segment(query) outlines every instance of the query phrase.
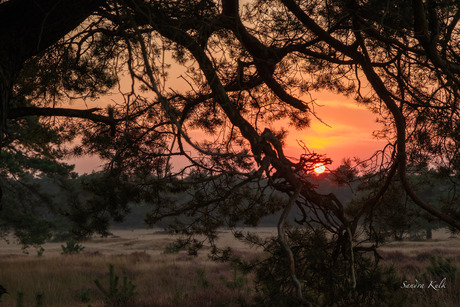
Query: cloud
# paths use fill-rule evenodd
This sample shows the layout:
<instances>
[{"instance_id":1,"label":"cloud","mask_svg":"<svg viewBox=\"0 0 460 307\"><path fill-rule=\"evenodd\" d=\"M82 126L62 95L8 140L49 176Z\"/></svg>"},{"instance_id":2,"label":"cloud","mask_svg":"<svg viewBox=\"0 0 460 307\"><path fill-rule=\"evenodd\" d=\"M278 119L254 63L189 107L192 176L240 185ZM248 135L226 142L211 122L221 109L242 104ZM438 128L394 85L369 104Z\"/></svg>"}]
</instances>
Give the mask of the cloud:
<instances>
[{"instance_id":1,"label":"cloud","mask_svg":"<svg viewBox=\"0 0 460 307\"><path fill-rule=\"evenodd\" d=\"M375 139L372 134L376 130L380 128L376 120L378 115L372 112L365 107L356 103L349 99L340 100L338 99L321 100L317 102L325 106L315 108L316 115L328 125L326 125L313 117L310 127L303 130L290 130L288 138L286 142L286 150L291 156L298 157L303 152L297 142L302 141L311 150L331 157L334 161L339 162L346 157L354 157L367 158L387 142Z\"/></svg>"}]
</instances>

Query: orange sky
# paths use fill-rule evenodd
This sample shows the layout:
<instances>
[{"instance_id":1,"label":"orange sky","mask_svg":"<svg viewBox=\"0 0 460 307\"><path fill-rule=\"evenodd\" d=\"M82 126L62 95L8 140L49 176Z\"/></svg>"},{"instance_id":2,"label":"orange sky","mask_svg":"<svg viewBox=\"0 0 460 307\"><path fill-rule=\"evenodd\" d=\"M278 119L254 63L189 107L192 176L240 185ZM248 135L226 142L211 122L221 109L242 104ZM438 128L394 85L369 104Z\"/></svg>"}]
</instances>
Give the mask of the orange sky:
<instances>
[{"instance_id":1,"label":"orange sky","mask_svg":"<svg viewBox=\"0 0 460 307\"><path fill-rule=\"evenodd\" d=\"M344 158L350 158L357 157L363 159L370 157L377 149L381 149L386 144L386 140L378 140L373 137L372 132L378 129L379 125L376 121L377 115L366 109L363 105L359 105L350 98L325 92L312 95L317 98L316 102L322 107L314 107L319 118L329 125L329 127L312 117L311 126L301 131L290 129L290 133L286 145L286 151L288 156L298 157L301 152L296 140L302 140L310 150L321 154L325 154L334 161L331 167L338 167Z\"/></svg>"},{"instance_id":2,"label":"orange sky","mask_svg":"<svg viewBox=\"0 0 460 307\"><path fill-rule=\"evenodd\" d=\"M387 143L383 140L376 140L371 133L379 127L376 121L377 115L368 110L363 106L359 105L351 99L338 95L324 92L314 94L313 96L319 106L315 107L315 111L320 118L330 126L329 127L312 117L311 127L301 130L297 130L291 127L284 127L290 131L284 148L287 156L298 158L303 151L297 143L297 139L303 141L311 151L326 155L334 161L330 168L338 167L343 159L357 157L363 159L370 157L377 149L381 149ZM79 173L89 173L100 168L103 162L95 157L83 157L68 161L68 162L76 165L75 170Z\"/></svg>"},{"instance_id":3,"label":"orange sky","mask_svg":"<svg viewBox=\"0 0 460 307\"><path fill-rule=\"evenodd\" d=\"M311 93L311 97L316 101L315 109L317 116L331 127L326 126L312 116L310 127L299 131L292 127L285 127L289 132L285 147L285 154L291 157L298 158L303 151L298 144L297 140L303 141L311 151L326 155L334 161L330 168L338 167L343 159L357 157L363 159L370 157L377 149L381 149L387 143L383 140L376 140L371 133L379 128L376 122L377 115L368 110L363 106L356 103L353 99L324 91ZM166 88L173 86L176 91L189 90L189 85L180 76L185 73L185 68L175 63L171 56L167 55L166 62L173 63L168 73ZM104 162L95 157L83 157L68 162L76 165L75 170L79 173L90 173L94 170L100 169ZM113 104L114 100L122 99L119 94L115 93L110 96L104 97L87 105L87 107L102 106ZM129 78L121 76L121 90L128 92L131 88ZM85 104L80 101L75 103L70 107L79 108L86 108ZM195 141L200 141L200 136L193 132L190 137L195 137Z\"/></svg>"}]
</instances>

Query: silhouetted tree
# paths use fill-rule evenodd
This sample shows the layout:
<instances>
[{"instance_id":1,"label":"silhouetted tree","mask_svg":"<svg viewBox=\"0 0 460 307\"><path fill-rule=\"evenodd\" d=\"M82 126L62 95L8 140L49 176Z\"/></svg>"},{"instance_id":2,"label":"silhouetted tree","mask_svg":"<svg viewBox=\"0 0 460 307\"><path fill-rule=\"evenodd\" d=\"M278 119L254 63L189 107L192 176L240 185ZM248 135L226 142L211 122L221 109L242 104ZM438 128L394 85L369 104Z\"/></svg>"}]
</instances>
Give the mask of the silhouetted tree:
<instances>
[{"instance_id":1,"label":"silhouetted tree","mask_svg":"<svg viewBox=\"0 0 460 307\"><path fill-rule=\"evenodd\" d=\"M426 239L432 239L432 230L445 226L439 220L414 204L405 191L397 177L391 183L386 192L371 209L372 213L365 217L364 223L368 235L376 241L384 241L388 238L399 240L403 240L403 235L408 234L414 237L418 237L424 231ZM451 185L450 178L439 177L439 172L432 170L424 169L423 172L410 175L411 181L415 183L415 190L440 211L445 206L444 201L450 199L449 192ZM361 178L361 183L357 188L358 194L363 195L362 198L358 197L353 200L346 210L349 215L353 215L357 212L362 209L363 200L365 201L369 192L375 189L379 183L371 176L367 178Z\"/></svg>"},{"instance_id":2,"label":"silhouetted tree","mask_svg":"<svg viewBox=\"0 0 460 307\"><path fill-rule=\"evenodd\" d=\"M298 302L308 306L306 284L298 279L295 257L285 236L284 224L292 208L298 207L301 213L299 224L313 227L320 224L334 239L336 253L351 263L347 278L355 278L353 260L361 249L354 240L361 219L371 216L397 175L404 191L415 205L454 228L460 229L454 205L445 212L422 199L413 187L410 175L427 166L447 169L445 176L456 187L459 162L458 98L459 94L459 8L457 2L408 0L394 2L339 0L331 1L259 0L243 5L236 0L155 1L139 0L99 1L36 1L30 6L19 0L9 0L0 4L0 89L2 109L2 181L9 179L16 164L21 172L47 172L35 166L24 166L35 158L56 162L63 152L62 144L78 135L82 141L72 154L98 154L108 162L104 173L87 183L88 194L75 197L70 207L63 206L62 213L83 222L76 224L89 226L83 233L90 233L93 223L77 213L86 212L89 217L102 213L121 219L129 201L146 201L154 205L147 219L150 224L168 216L183 215L188 219L171 226L187 235L206 234L210 242L214 242L217 228L223 225L234 226L238 219L253 226L261 216L282 210L278 226L278 243L287 255L289 274ZM332 194L321 195L309 179L316 163L330 164L330 159L307 150L297 159L286 157L282 146L286 130L275 131L271 123L284 118L297 129L307 128L314 111L314 100L304 100L313 90L328 90L351 96L377 113L384 127L378 134L388 140L388 144L365 164L365 172L374 176L377 185L353 215L347 215L341 201ZM118 88L119 95L112 106L100 109L75 110L57 107L71 97L93 97ZM184 85L180 87L168 79L168 72L180 68ZM44 142L26 136L31 125L43 131ZM165 192L188 191L190 197L165 199ZM187 166L172 168L171 159L176 156L186 158ZM210 136L207 140L196 140L192 137L197 130ZM48 119L63 116L74 120ZM25 23L19 16L27 16Z\"/></svg>"}]
</instances>

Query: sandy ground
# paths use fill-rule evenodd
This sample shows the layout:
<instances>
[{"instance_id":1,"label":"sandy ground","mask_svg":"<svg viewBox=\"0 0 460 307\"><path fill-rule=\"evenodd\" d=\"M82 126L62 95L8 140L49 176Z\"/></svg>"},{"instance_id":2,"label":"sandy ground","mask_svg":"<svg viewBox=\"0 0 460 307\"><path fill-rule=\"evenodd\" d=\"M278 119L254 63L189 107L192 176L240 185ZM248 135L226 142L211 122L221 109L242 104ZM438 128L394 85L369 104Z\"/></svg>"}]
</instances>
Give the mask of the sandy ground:
<instances>
[{"instance_id":1,"label":"sandy ground","mask_svg":"<svg viewBox=\"0 0 460 307\"><path fill-rule=\"evenodd\" d=\"M100 253L106 255L130 254L134 252L145 252L151 255L158 255L163 253L166 246L178 237L167 234L160 229L144 229L122 230L118 229L112 230L112 235L104 238L96 237L81 243L85 247L84 253ZM384 251L400 251L409 254L413 254L436 249L441 253L460 253L460 238L452 235L446 230L437 230L433 232L433 239L426 241L396 241L387 243L380 249ZM229 246L236 250L247 252L258 252L255 248L235 239L230 231L226 230L222 230L219 235L218 245L221 247ZM16 242L13 237L9 237L7 243L4 239L0 241L0 256L6 256L25 255L21 245ZM45 251L43 256L54 256L62 253L61 243L56 243L50 242L43 245ZM244 232L248 231L256 233L263 237L273 236L276 235L276 228L270 227L255 228L239 229ZM35 249L31 247L27 250L31 256L36 254ZM205 243L205 250L208 248Z\"/></svg>"}]
</instances>

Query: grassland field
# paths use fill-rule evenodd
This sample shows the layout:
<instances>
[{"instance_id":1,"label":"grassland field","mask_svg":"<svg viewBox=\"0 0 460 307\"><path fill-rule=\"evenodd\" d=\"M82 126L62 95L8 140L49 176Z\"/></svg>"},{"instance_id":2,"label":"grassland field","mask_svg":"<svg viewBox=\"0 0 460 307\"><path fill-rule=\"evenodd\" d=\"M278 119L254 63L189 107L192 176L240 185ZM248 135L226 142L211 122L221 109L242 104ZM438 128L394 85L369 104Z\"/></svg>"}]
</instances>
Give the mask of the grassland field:
<instances>
[{"instance_id":1,"label":"grassland field","mask_svg":"<svg viewBox=\"0 0 460 307\"><path fill-rule=\"evenodd\" d=\"M35 248L29 248L26 254L13 238L0 242L0 285L4 286L9 293L2 296L0 306L17 307L18 292L23 293L24 306L35 306L36 294L43 294L43 306L57 307L70 306L104 306L104 296L95 283L95 279L99 280L103 286L108 287L109 264L114 265L115 274L120 276L119 288L123 275L135 285L137 294L129 306L240 306L242 301L250 302L255 293L251 283L251 276L247 276L239 286L228 286L242 275L233 269L229 264L213 262L207 256L208 247L204 247L197 257L189 256L185 250L174 253L165 253L165 248L176 239L158 229L116 229L106 238L95 237L82 243L84 250L77 254L69 255L62 255L61 243L51 242L43 245L44 253L39 257ZM445 230L433 231L433 239L426 241L396 241L385 244L379 251L383 257L382 264L395 266L398 272L409 282L414 282L415 278L429 263L430 256L439 256L452 259L452 264L460 269L460 239L452 236ZM448 289L430 293L423 289L406 289L413 294L421 296L417 306L457 306L460 298L458 284L447 284ZM249 256L263 252L235 239L230 231L222 230L218 242L221 247L229 246L238 253ZM263 236L276 235L276 229L268 227L245 229Z\"/></svg>"}]
</instances>

